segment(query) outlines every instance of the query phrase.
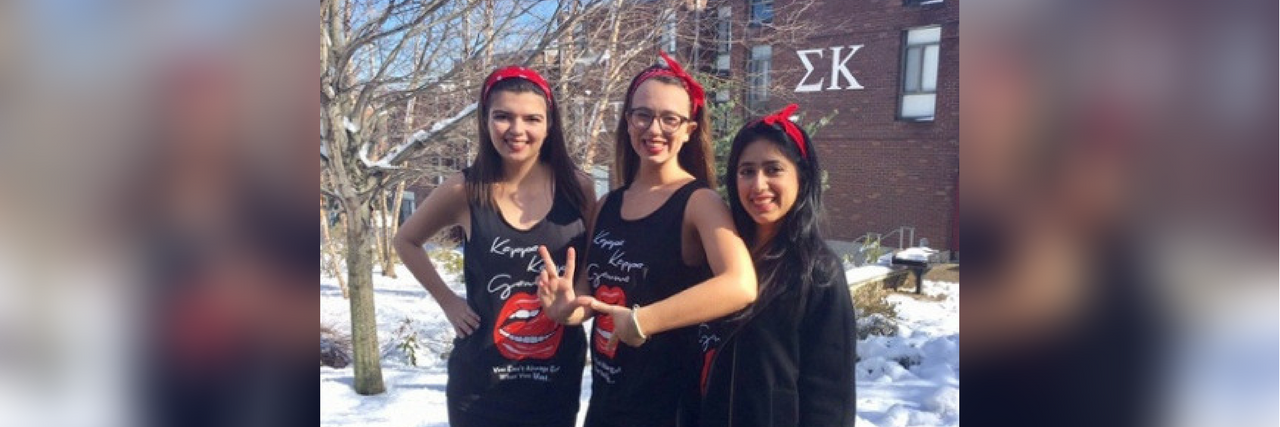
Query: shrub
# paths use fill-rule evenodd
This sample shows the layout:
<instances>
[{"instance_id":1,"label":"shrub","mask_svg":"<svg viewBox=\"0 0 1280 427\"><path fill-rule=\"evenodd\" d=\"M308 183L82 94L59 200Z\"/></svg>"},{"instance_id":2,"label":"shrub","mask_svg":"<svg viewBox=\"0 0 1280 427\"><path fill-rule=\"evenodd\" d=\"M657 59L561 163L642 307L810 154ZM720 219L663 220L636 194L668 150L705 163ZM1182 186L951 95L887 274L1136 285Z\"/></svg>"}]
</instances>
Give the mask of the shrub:
<instances>
[{"instance_id":1,"label":"shrub","mask_svg":"<svg viewBox=\"0 0 1280 427\"><path fill-rule=\"evenodd\" d=\"M349 365L351 361L351 343L349 337L326 326L321 325L320 337L321 355L321 366L328 366L341 369Z\"/></svg>"},{"instance_id":2,"label":"shrub","mask_svg":"<svg viewBox=\"0 0 1280 427\"><path fill-rule=\"evenodd\" d=\"M865 339L869 336L874 335L891 336L896 333L897 328L896 321L898 315L894 306L886 299L892 292L879 283L873 283L857 288L852 295L857 317L857 333L858 339Z\"/></svg>"},{"instance_id":3,"label":"shrub","mask_svg":"<svg viewBox=\"0 0 1280 427\"><path fill-rule=\"evenodd\" d=\"M392 342L394 343L394 348L404 354L412 366L418 366L418 355L420 348L420 342L414 322L411 318L406 317L402 320L400 325L393 334Z\"/></svg>"},{"instance_id":4,"label":"shrub","mask_svg":"<svg viewBox=\"0 0 1280 427\"><path fill-rule=\"evenodd\" d=\"M437 248L429 251L429 255L439 272L448 275L460 275L463 271L463 256L458 252L451 249L443 248Z\"/></svg>"}]
</instances>

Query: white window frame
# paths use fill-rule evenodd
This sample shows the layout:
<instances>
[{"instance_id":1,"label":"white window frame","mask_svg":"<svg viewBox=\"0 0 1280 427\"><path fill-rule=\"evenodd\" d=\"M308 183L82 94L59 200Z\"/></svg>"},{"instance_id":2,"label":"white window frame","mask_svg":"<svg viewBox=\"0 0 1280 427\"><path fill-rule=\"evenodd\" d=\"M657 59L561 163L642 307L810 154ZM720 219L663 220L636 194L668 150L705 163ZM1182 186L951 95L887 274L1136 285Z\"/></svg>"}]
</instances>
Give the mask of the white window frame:
<instances>
[{"instance_id":1,"label":"white window frame","mask_svg":"<svg viewBox=\"0 0 1280 427\"><path fill-rule=\"evenodd\" d=\"M756 108L762 103L768 101L769 97L770 77L772 61L772 49L770 45L757 45L751 47L747 70L747 103L749 107Z\"/></svg>"},{"instance_id":2,"label":"white window frame","mask_svg":"<svg viewBox=\"0 0 1280 427\"><path fill-rule=\"evenodd\" d=\"M720 6L717 12L716 41L716 57L715 70L719 73L726 73L730 71L731 67L732 33L732 6Z\"/></svg>"},{"instance_id":3,"label":"white window frame","mask_svg":"<svg viewBox=\"0 0 1280 427\"><path fill-rule=\"evenodd\" d=\"M587 36L587 29L585 21L581 21L575 24L572 32L572 36L574 41L574 46L577 50L577 54L586 54L589 50L589 46Z\"/></svg>"},{"instance_id":4,"label":"white window frame","mask_svg":"<svg viewBox=\"0 0 1280 427\"><path fill-rule=\"evenodd\" d=\"M401 224L411 216L413 212L415 212L417 207L416 198L416 193L407 189L402 194L402 199L401 210L397 214Z\"/></svg>"},{"instance_id":5,"label":"white window frame","mask_svg":"<svg viewBox=\"0 0 1280 427\"><path fill-rule=\"evenodd\" d=\"M659 45L660 48L670 53L675 53L677 48L677 21L675 13L670 10L663 14L662 30L660 34Z\"/></svg>"},{"instance_id":6,"label":"white window frame","mask_svg":"<svg viewBox=\"0 0 1280 427\"><path fill-rule=\"evenodd\" d=\"M940 60L941 27L936 25L906 29L903 34L903 45L901 63L901 77L898 116L899 120L916 121L933 121L936 111L936 104L938 68Z\"/></svg>"}]
</instances>

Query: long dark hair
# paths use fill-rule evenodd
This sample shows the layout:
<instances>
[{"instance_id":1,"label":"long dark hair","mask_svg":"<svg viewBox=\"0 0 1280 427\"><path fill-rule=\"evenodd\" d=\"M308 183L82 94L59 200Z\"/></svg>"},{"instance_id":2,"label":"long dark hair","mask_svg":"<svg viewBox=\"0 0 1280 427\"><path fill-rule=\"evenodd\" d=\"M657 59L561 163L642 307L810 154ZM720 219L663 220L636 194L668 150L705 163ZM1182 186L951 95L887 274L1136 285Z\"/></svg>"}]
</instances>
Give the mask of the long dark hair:
<instances>
[{"instance_id":1,"label":"long dark hair","mask_svg":"<svg viewBox=\"0 0 1280 427\"><path fill-rule=\"evenodd\" d=\"M794 141L779 127L755 121L745 126L734 137L726 165L726 181L728 200L735 225L749 247L757 247L758 226L746 211L739 198L737 181L738 163L745 148L753 142L764 141L773 144L796 165L799 187L795 204L780 221L777 234L759 250L753 252L759 285L759 293L756 303L730 319L743 320L751 317L788 290L796 290L803 296L812 286L824 286L832 282L834 275L842 273L838 258L821 237L820 224L823 210L821 172L814 148L807 133L800 129L808 148L808 157L802 156Z\"/></svg>"},{"instance_id":2,"label":"long dark hair","mask_svg":"<svg viewBox=\"0 0 1280 427\"><path fill-rule=\"evenodd\" d=\"M557 105L538 86L527 80L518 78L511 78L497 81L490 90L489 100L492 100L497 92L534 93L547 100L548 120L548 131L539 153L538 161L547 163L553 172L556 193L566 198L576 210L584 211L587 203L585 193L578 178L579 171L576 165L568 155L561 118ZM493 145L488 128L490 105L481 102L477 123L480 142L478 152L465 177L468 197L470 202L476 205L491 208L495 207L492 192L493 185L503 180L504 170L501 156Z\"/></svg>"},{"instance_id":3,"label":"long dark hair","mask_svg":"<svg viewBox=\"0 0 1280 427\"><path fill-rule=\"evenodd\" d=\"M707 108L703 107L690 119L698 125L678 154L678 162L683 169L708 185L713 190L717 188L714 170L710 120L708 115ZM652 70L667 68L660 65L654 65L636 75L631 82L623 104L623 109L615 133L616 144L613 180L615 189L633 182L639 169L639 157L631 146L627 113L631 109L633 95L638 88L637 80ZM644 81L658 81L688 89L683 81L671 75L654 75Z\"/></svg>"}]
</instances>

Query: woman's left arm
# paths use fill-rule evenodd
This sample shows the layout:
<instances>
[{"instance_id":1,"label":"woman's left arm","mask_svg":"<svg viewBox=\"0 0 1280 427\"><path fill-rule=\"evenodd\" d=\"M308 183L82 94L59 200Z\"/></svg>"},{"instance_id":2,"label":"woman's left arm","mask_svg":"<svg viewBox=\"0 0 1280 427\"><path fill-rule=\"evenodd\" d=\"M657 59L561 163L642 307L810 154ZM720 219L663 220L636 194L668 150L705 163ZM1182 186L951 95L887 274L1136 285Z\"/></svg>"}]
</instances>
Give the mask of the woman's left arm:
<instances>
[{"instance_id":1,"label":"woman's left arm","mask_svg":"<svg viewBox=\"0 0 1280 427\"><path fill-rule=\"evenodd\" d=\"M591 305L595 310L613 314L615 321L614 337L632 346L640 346L644 341L635 330L637 323L645 335L655 334L716 319L738 311L755 301L757 294L757 281L750 254L735 228L726 205L713 190L700 190L693 193L686 209L685 221L691 221L695 228L714 276L656 303L638 308L632 321L631 308L609 305L596 301Z\"/></svg>"}]
</instances>

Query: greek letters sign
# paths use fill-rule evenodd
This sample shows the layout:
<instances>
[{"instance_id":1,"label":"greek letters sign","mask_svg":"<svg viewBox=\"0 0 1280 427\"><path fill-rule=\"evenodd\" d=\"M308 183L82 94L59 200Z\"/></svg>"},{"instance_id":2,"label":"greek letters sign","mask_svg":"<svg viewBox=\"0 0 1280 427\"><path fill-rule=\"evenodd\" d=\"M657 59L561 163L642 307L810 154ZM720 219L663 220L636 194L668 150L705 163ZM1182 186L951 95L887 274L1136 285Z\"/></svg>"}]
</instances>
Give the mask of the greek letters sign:
<instances>
[{"instance_id":1,"label":"greek letters sign","mask_svg":"<svg viewBox=\"0 0 1280 427\"><path fill-rule=\"evenodd\" d=\"M860 90L865 88L856 81L856 79L847 67L849 61L864 45L851 45L847 46L837 46L826 49L809 49L795 51L807 71L796 87L794 91L798 93L838 90ZM825 66L824 55L830 49L830 62L829 75L826 68L819 70L818 66ZM829 77L829 85L823 85L828 82Z\"/></svg>"}]
</instances>

